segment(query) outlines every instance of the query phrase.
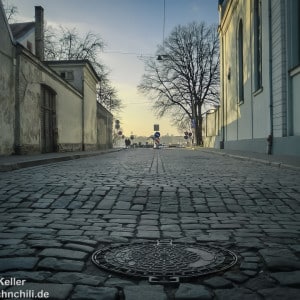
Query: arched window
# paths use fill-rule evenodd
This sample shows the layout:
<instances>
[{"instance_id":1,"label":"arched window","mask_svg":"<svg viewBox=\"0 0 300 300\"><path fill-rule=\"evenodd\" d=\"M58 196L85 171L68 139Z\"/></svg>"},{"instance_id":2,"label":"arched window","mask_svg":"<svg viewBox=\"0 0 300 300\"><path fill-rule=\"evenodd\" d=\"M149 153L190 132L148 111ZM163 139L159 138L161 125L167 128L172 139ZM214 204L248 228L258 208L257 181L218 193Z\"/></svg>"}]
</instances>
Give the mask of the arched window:
<instances>
[{"instance_id":1,"label":"arched window","mask_svg":"<svg viewBox=\"0 0 300 300\"><path fill-rule=\"evenodd\" d=\"M244 101L244 69L243 64L244 66L243 47L243 24L242 20L239 21L238 32L238 101L239 103L243 103Z\"/></svg>"},{"instance_id":2,"label":"arched window","mask_svg":"<svg viewBox=\"0 0 300 300\"><path fill-rule=\"evenodd\" d=\"M262 19L261 4L261 0L255 0L254 3L254 85L255 91L259 90L262 86Z\"/></svg>"},{"instance_id":3,"label":"arched window","mask_svg":"<svg viewBox=\"0 0 300 300\"><path fill-rule=\"evenodd\" d=\"M289 9L288 13L289 13L288 23L289 35L289 41L290 39L289 45L290 49L289 54L289 58L290 62L288 67L293 68L300 66L300 1L298 0L290 0L289 2L288 0Z\"/></svg>"}]
</instances>

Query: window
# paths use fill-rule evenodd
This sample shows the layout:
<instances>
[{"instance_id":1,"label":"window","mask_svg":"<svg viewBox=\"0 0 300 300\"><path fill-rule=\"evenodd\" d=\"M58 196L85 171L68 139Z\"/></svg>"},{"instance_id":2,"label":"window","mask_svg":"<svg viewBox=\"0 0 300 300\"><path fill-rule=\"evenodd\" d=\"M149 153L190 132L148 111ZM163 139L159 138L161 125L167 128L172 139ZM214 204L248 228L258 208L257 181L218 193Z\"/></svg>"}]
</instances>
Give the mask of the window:
<instances>
[{"instance_id":1,"label":"window","mask_svg":"<svg viewBox=\"0 0 300 300\"><path fill-rule=\"evenodd\" d=\"M62 71L64 72L60 72L60 75L63 79L71 81L74 80L74 75L73 71Z\"/></svg>"},{"instance_id":2,"label":"window","mask_svg":"<svg viewBox=\"0 0 300 300\"><path fill-rule=\"evenodd\" d=\"M27 49L32 52L33 48L32 43L29 41L27 41Z\"/></svg>"},{"instance_id":3,"label":"window","mask_svg":"<svg viewBox=\"0 0 300 300\"><path fill-rule=\"evenodd\" d=\"M243 103L244 101L244 70L243 63L244 65L243 48L243 24L242 20L240 20L238 28L238 99L239 103Z\"/></svg>"},{"instance_id":4,"label":"window","mask_svg":"<svg viewBox=\"0 0 300 300\"><path fill-rule=\"evenodd\" d=\"M288 19L290 36L289 38L290 42L290 68L294 68L300 65L300 1L298 0L292 0L288 2L289 4L289 12L290 18Z\"/></svg>"},{"instance_id":5,"label":"window","mask_svg":"<svg viewBox=\"0 0 300 300\"><path fill-rule=\"evenodd\" d=\"M254 3L254 85L255 91L259 90L262 86L262 17L261 4L261 0L255 0Z\"/></svg>"}]
</instances>

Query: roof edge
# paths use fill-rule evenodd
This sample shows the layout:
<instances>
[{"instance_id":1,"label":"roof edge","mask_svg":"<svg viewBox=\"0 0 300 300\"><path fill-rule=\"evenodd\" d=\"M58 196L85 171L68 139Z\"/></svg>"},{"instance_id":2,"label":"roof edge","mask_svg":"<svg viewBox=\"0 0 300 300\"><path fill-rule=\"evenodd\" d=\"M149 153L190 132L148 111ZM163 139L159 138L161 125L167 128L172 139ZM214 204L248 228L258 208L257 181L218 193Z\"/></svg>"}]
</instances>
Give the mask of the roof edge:
<instances>
[{"instance_id":1,"label":"roof edge","mask_svg":"<svg viewBox=\"0 0 300 300\"><path fill-rule=\"evenodd\" d=\"M99 81L100 81L99 75L96 72L92 64L89 60L85 59L81 59L83 60L50 60L44 61L45 64L50 65L55 65L53 64L60 65L60 64L63 65L63 64L70 65L74 64L83 65L88 65L88 66L91 70L91 71L94 75L98 82Z\"/></svg>"},{"instance_id":2,"label":"roof edge","mask_svg":"<svg viewBox=\"0 0 300 300\"><path fill-rule=\"evenodd\" d=\"M6 25L6 27L8 31L11 41L13 45L16 45L16 42L14 38L8 22L5 11L3 5L2 0L0 0L0 12L3 16L4 21Z\"/></svg>"}]
</instances>

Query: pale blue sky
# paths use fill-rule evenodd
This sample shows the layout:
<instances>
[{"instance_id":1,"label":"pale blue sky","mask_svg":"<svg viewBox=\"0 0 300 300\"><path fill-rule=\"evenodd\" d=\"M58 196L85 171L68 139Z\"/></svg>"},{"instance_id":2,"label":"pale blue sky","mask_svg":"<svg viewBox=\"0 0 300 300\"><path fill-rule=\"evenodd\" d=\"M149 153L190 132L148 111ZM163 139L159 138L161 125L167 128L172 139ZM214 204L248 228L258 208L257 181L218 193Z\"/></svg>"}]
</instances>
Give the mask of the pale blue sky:
<instances>
[{"instance_id":1,"label":"pale blue sky","mask_svg":"<svg viewBox=\"0 0 300 300\"><path fill-rule=\"evenodd\" d=\"M110 78L113 84L117 89L125 107L118 117L121 121L121 125L125 135L135 134L150 136L153 132L153 124L160 124L161 134L183 134L177 132L176 128L172 127L168 118L157 119L151 110L151 106L145 97L137 92L137 88L144 70L144 65L138 55L154 55L158 44L162 43L163 36L164 0L41 0L5 0L12 3L18 7L17 21L34 21L34 6L39 5L43 7L47 24L54 26L61 25L72 28L76 27L79 32L85 33L89 31L99 34L106 44L105 50L100 56L101 61L111 70ZM178 24L184 25L194 21L199 22L203 21L209 24L218 22L218 13L217 0L165 0L165 37Z\"/></svg>"}]
</instances>

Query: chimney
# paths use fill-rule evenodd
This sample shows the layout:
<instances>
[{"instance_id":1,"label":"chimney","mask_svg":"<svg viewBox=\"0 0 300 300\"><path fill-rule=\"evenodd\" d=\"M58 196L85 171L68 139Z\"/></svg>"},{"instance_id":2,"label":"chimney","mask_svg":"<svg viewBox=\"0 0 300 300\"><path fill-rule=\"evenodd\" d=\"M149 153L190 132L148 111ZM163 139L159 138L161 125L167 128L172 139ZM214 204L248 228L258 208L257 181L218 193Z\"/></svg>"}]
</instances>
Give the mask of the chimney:
<instances>
[{"instance_id":1,"label":"chimney","mask_svg":"<svg viewBox=\"0 0 300 300\"><path fill-rule=\"evenodd\" d=\"M35 6L35 52L37 57L42 61L44 60L44 11L43 7L39 6Z\"/></svg>"}]
</instances>

